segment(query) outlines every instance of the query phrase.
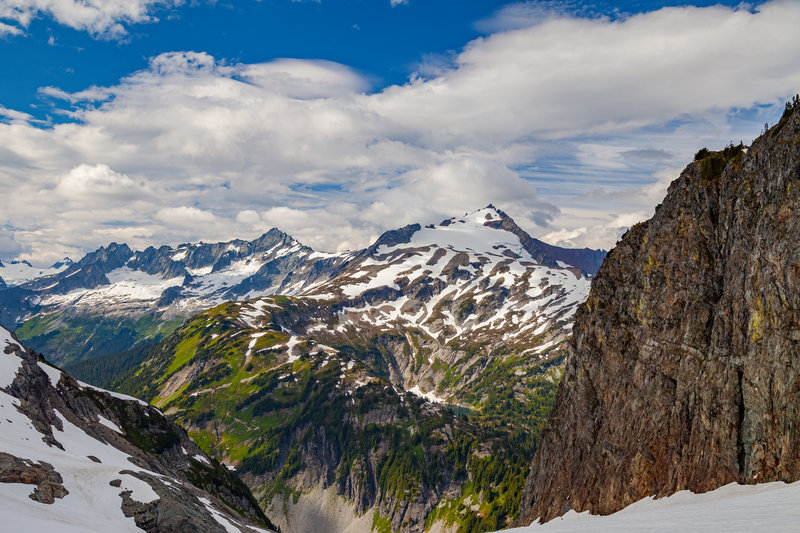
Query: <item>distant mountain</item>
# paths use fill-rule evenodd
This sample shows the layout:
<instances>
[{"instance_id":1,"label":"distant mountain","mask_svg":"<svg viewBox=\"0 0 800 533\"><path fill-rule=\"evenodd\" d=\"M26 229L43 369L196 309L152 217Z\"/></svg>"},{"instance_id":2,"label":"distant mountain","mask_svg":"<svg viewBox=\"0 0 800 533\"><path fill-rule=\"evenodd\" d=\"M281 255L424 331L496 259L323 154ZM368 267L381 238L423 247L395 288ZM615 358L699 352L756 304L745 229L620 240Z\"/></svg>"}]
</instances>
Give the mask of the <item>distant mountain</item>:
<instances>
[{"instance_id":1,"label":"distant mountain","mask_svg":"<svg viewBox=\"0 0 800 533\"><path fill-rule=\"evenodd\" d=\"M4 263L0 261L0 289L4 286L14 286L23 284L37 278L53 275L62 271L73 263L69 258L65 258L53 264L50 268L44 269L33 267L30 262L23 260L19 261L15 260Z\"/></svg>"},{"instance_id":2,"label":"distant mountain","mask_svg":"<svg viewBox=\"0 0 800 533\"><path fill-rule=\"evenodd\" d=\"M76 381L21 345L7 330L0 328L0 505L2 529L10 531L153 531L178 533L187 531L246 532L267 531L268 521L247 488L224 467L206 455L189 439L184 431L167 420L160 411L138 400L92 387Z\"/></svg>"},{"instance_id":3,"label":"distant mountain","mask_svg":"<svg viewBox=\"0 0 800 533\"><path fill-rule=\"evenodd\" d=\"M715 153L704 148L670 186L667 195L650 220L633 226L609 254L593 282L588 300L578 308L566 369L551 422L541 439L522 501L524 521L555 518L571 509L606 515L647 496L662 497L685 489L702 493L735 482L746 484L800 480L800 411L797 404L800 387L800 249L800 97L794 97L780 121L747 147L731 145Z\"/></svg>"},{"instance_id":4,"label":"distant mountain","mask_svg":"<svg viewBox=\"0 0 800 533\"><path fill-rule=\"evenodd\" d=\"M55 263L51 266L51 269L58 270L71 266L71 265L75 263L68 257L66 257L61 260Z\"/></svg>"},{"instance_id":5,"label":"distant mountain","mask_svg":"<svg viewBox=\"0 0 800 533\"><path fill-rule=\"evenodd\" d=\"M381 300L377 288L393 301L392 290L411 290L420 295L442 293L445 286L469 288L473 297L497 290L515 308L497 309L499 313L517 315L516 320L533 318L539 307L532 302L558 293L557 286L574 295L566 298L561 319L568 320L569 308L585 297L592 264L603 251L574 251L553 247L531 238L505 214L490 206L483 210L424 228L417 224L386 233L365 250L335 254L317 253L275 228L256 240L210 244L198 243L133 252L127 245L113 243L90 254L59 272L20 284L13 293L0 292L0 320L18 325L18 335L37 349L49 351L60 363L125 350L146 338L162 338L191 315L223 302L274 294L352 299L364 293L373 306ZM402 257L413 259L407 266L419 272L402 288L395 281L402 278ZM480 326L473 317L464 327ZM467 298L462 301L465 313L471 306ZM552 305L547 315L556 319ZM436 329L434 316L426 317ZM533 282L540 284L536 290L528 286ZM456 299L468 293L460 291Z\"/></svg>"}]
</instances>

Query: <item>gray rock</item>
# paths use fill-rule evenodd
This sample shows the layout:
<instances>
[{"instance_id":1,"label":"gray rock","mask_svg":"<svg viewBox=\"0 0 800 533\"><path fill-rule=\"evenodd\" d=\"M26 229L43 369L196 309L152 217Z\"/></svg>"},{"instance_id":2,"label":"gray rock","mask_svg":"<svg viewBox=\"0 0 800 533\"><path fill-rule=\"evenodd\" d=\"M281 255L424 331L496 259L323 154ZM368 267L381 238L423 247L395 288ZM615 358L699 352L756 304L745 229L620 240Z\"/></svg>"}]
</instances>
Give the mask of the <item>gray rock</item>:
<instances>
[{"instance_id":1,"label":"gray rock","mask_svg":"<svg viewBox=\"0 0 800 533\"><path fill-rule=\"evenodd\" d=\"M588 301L578 310L567 368L548 430L543 435L522 500L521 524L540 517L548 520L570 509L607 515L645 496L661 497L686 489L701 493L731 482L747 483L800 480L800 335L800 240L800 102L795 101L779 123L747 148L730 146L721 152L701 153L672 184L652 219L632 228L610 253L594 280Z\"/></svg>"}]
</instances>

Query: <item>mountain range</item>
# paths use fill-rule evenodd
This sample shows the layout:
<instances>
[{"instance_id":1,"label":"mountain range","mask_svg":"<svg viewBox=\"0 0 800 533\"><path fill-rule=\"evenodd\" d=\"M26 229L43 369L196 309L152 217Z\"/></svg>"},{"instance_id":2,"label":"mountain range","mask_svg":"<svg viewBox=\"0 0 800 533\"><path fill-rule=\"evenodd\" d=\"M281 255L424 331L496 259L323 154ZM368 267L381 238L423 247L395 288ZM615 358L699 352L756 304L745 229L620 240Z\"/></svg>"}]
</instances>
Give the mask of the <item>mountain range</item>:
<instances>
[{"instance_id":1,"label":"mountain range","mask_svg":"<svg viewBox=\"0 0 800 533\"><path fill-rule=\"evenodd\" d=\"M53 274L0 291L20 338L85 380L144 398L182 426L207 453L236 471L283 532L306 531L313 516L319 531L367 530L380 526L396 531L419 531L434 526L443 531L486 531L507 526L514 519L536 437L546 419L564 363L564 347L577 305L585 298L604 251L559 249L530 237L503 212L492 206L432 225L414 224L386 233L364 250L335 254L316 253L275 228L252 242L200 243L135 251L113 242ZM330 517L331 502L338 502L336 517Z\"/></svg>"},{"instance_id":2,"label":"mountain range","mask_svg":"<svg viewBox=\"0 0 800 533\"><path fill-rule=\"evenodd\" d=\"M604 257L603 250L571 250L551 246L530 237L505 214L491 206L466 216L446 220L436 226L413 225L385 233L370 247L354 252L327 254L315 252L275 228L255 240L212 244L198 243L133 252L127 245L112 243L53 274L39 277L0 291L1 319L33 348L47 353L58 363L63 364L127 349L144 339L163 337L190 316L220 303L274 294L353 302L354 309L369 301L362 314L385 299L398 307L395 317L415 324L443 342L464 329L481 329L496 320L539 321L539 309L547 308L546 317L568 323L569 310L587 294L588 281ZM483 300L498 304L491 314L468 312ZM441 320L433 312L449 302L461 305ZM559 308L555 294L569 295ZM420 305L429 307L422 317ZM445 289L458 286L457 294ZM474 322L480 314L483 324Z\"/></svg>"}]
</instances>

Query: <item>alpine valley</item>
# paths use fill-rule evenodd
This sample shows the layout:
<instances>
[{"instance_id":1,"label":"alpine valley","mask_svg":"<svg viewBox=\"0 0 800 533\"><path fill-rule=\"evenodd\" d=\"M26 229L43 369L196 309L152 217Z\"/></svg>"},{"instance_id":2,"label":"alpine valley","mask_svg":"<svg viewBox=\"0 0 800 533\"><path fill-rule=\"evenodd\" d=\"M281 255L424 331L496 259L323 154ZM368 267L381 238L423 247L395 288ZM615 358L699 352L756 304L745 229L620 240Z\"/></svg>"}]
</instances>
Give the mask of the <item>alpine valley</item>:
<instances>
[{"instance_id":1,"label":"alpine valley","mask_svg":"<svg viewBox=\"0 0 800 533\"><path fill-rule=\"evenodd\" d=\"M434 225L415 224L386 233L365 250L335 254L317 253L275 228L255 240L189 244L136 251L115 242L46 275L17 281L0 292L4 322L25 342L83 380L145 399L183 427L204 452L234 470L252 491L265 513L283 532L440 531L491 531L508 526L518 515L520 498L538 436L554 400L575 310L588 294L590 281L606 252L563 249L533 239L500 210L490 206Z\"/></svg>"}]
</instances>

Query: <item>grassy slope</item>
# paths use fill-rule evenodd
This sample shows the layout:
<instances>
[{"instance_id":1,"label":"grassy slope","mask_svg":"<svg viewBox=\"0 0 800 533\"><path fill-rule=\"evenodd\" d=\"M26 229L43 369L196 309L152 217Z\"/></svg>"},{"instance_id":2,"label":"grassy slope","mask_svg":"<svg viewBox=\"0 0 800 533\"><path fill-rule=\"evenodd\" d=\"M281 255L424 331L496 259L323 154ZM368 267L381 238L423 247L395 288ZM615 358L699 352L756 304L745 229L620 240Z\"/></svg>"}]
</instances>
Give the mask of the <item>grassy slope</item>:
<instances>
[{"instance_id":1,"label":"grassy slope","mask_svg":"<svg viewBox=\"0 0 800 533\"><path fill-rule=\"evenodd\" d=\"M294 346L296 360L288 363L285 344L289 336L274 323L274 317L287 312L318 312L290 299L275 298L274 306L256 331L245 328L239 319L240 303L223 304L195 317L165 340L144 364L115 384L117 389L147 398L184 426L205 451L232 464L253 483L264 504L277 495L290 496L305 487L297 479L319 453L325 457L329 469L318 474L341 488L354 480L372 501L410 502L430 499L439 504L427 515L428 526L437 520L459 524L459 531L490 531L504 526L517 515L518 504L536 437L554 400L558 374L555 370L539 369L540 386L520 393L510 378L518 368L512 359L495 362L485 369L486 387L464 392L482 410L467 419L407 395L399 396L381 375L379 343L367 343L349 351L362 359L352 366L350 357L320 352L311 339ZM393 508L380 508L375 525L380 530L393 517ZM264 334L255 340L250 360L245 357L255 332ZM368 494L371 484L377 494Z\"/></svg>"},{"instance_id":2,"label":"grassy slope","mask_svg":"<svg viewBox=\"0 0 800 533\"><path fill-rule=\"evenodd\" d=\"M15 332L19 338L34 350L44 353L55 363L61 365L70 365L81 361L126 351L143 342L161 340L175 331L184 321L180 318L165 320L155 315L147 315L134 319L130 318L72 315L62 312L56 312L43 315L38 315L24 322Z\"/></svg>"}]
</instances>

